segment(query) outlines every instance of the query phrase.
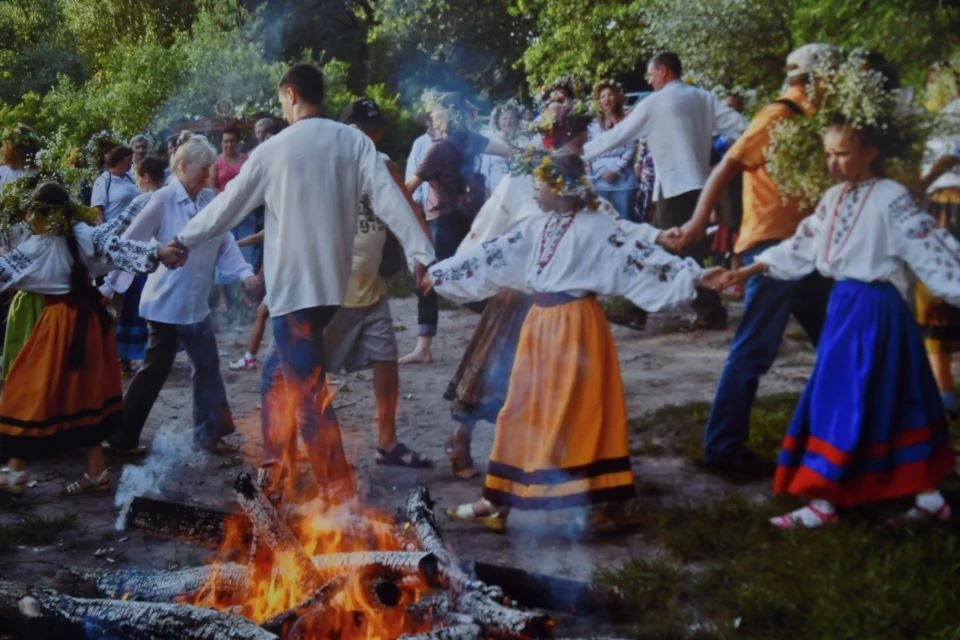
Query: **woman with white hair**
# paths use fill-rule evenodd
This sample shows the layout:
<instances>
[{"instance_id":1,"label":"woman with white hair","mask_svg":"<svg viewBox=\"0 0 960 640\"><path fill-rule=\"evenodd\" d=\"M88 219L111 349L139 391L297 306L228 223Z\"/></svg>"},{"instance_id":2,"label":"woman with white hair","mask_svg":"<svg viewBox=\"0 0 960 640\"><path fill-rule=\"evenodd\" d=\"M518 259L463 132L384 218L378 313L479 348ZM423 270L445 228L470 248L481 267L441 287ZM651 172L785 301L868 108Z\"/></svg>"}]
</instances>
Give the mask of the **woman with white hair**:
<instances>
[{"instance_id":1,"label":"woman with white hair","mask_svg":"<svg viewBox=\"0 0 960 640\"><path fill-rule=\"evenodd\" d=\"M186 264L180 269L172 270L162 267L148 277L141 296L140 314L148 323L149 338L144 362L130 384L124 399L124 427L106 442L107 451L117 453L140 453L139 438L150 411L172 367L178 344L182 342L193 365L194 409L194 442L211 453L222 454L234 453L238 447L226 443L222 438L235 430L219 368L218 350L211 322L208 302L214 267L223 274L242 279L249 289L255 282L252 267L244 259L232 234L227 232L194 248ZM173 175L169 183L157 191L149 203L131 223L123 239L157 240L163 245L173 240L185 225L215 197L213 191L205 186L217 153L204 136L194 135L179 145L171 161Z\"/></svg>"}]
</instances>

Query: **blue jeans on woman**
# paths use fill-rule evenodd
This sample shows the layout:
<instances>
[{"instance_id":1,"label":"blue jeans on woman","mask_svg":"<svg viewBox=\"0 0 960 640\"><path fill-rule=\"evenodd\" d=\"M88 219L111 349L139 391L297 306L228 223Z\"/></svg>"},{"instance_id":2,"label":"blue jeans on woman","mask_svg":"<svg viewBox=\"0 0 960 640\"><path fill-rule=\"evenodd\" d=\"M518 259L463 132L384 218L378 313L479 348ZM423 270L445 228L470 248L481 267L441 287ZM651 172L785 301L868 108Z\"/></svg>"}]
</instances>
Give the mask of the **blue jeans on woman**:
<instances>
[{"instance_id":1,"label":"blue jeans on woman","mask_svg":"<svg viewBox=\"0 0 960 640\"><path fill-rule=\"evenodd\" d=\"M832 285L831 281L815 272L798 281L783 281L761 275L754 276L746 282L743 314L722 372L704 434L703 459L706 463L736 463L746 452L751 408L756 396L760 376L768 372L775 361L791 312L798 321L814 346L818 344ZM757 256L776 242L765 242L741 254L742 265L746 267L754 262Z\"/></svg>"},{"instance_id":2,"label":"blue jeans on woman","mask_svg":"<svg viewBox=\"0 0 960 640\"><path fill-rule=\"evenodd\" d=\"M609 201L622 219L635 221L635 208L637 188L627 189L605 190L597 188L597 194L601 197Z\"/></svg>"},{"instance_id":3,"label":"blue jeans on woman","mask_svg":"<svg viewBox=\"0 0 960 640\"><path fill-rule=\"evenodd\" d=\"M325 377L323 333L338 306L320 306L301 310L271 318L274 340L265 359L261 379L263 437L267 460L291 463L295 461L297 430L302 435L313 472L319 484L337 493L353 493L353 473L344 453L339 424L332 405L332 397Z\"/></svg>"}]
</instances>

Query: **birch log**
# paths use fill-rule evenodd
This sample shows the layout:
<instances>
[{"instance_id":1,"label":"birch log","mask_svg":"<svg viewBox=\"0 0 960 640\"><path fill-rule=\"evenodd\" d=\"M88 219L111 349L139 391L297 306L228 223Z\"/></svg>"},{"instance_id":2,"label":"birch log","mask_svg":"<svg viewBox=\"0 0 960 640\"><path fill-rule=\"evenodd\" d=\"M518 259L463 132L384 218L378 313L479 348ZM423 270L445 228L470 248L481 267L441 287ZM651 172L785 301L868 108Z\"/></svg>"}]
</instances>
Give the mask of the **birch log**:
<instances>
[{"instance_id":1,"label":"birch log","mask_svg":"<svg viewBox=\"0 0 960 640\"><path fill-rule=\"evenodd\" d=\"M192 600L203 590L214 595L220 600L241 601L249 586L250 577L248 567L231 563L223 563L177 570L157 571L123 570L109 571L78 569L64 569L55 576L56 587L61 591L70 595L88 597L101 597L150 602L180 602Z\"/></svg>"}]
</instances>

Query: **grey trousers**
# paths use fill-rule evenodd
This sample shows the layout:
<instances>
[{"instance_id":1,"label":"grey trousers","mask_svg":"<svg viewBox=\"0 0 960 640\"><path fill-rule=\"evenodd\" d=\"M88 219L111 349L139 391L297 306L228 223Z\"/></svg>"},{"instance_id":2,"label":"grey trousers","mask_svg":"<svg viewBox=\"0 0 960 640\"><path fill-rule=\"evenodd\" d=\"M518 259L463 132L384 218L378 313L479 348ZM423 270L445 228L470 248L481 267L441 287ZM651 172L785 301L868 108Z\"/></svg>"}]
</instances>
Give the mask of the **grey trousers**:
<instances>
[{"instance_id":1,"label":"grey trousers","mask_svg":"<svg viewBox=\"0 0 960 640\"><path fill-rule=\"evenodd\" d=\"M655 216L655 225L661 229L668 229L681 226L691 219L702 190L694 190L668 198L660 197L656 203ZM692 306L702 321L710 323L726 321L727 313L722 301L718 293L709 289L697 287L697 297ZM707 237L696 243L686 250L684 255L693 258L702 266L705 259L709 256L711 240Z\"/></svg>"},{"instance_id":2,"label":"grey trousers","mask_svg":"<svg viewBox=\"0 0 960 640\"><path fill-rule=\"evenodd\" d=\"M218 439L236 431L228 404L223 380L220 372L218 350L211 322L208 318L199 323L184 325L148 322L149 335L145 358L124 396L124 426L108 440L112 446L119 449L128 449L136 447L148 416L171 370L177 352L178 344L182 342L193 365L192 379L193 391L193 439L199 446L208 446Z\"/></svg>"}]
</instances>

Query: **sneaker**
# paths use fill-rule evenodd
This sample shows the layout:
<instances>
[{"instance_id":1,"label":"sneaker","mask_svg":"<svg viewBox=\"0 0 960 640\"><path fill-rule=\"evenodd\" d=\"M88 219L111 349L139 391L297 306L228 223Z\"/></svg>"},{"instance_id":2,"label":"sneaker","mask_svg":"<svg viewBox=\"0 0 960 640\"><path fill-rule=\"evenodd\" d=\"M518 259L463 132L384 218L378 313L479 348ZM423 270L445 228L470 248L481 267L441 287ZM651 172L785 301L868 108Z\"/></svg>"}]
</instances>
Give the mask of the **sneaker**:
<instances>
[{"instance_id":1,"label":"sneaker","mask_svg":"<svg viewBox=\"0 0 960 640\"><path fill-rule=\"evenodd\" d=\"M256 358L249 358L245 355L236 361L229 364L229 368L232 370L253 370L257 368L258 364Z\"/></svg>"}]
</instances>

